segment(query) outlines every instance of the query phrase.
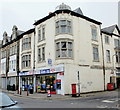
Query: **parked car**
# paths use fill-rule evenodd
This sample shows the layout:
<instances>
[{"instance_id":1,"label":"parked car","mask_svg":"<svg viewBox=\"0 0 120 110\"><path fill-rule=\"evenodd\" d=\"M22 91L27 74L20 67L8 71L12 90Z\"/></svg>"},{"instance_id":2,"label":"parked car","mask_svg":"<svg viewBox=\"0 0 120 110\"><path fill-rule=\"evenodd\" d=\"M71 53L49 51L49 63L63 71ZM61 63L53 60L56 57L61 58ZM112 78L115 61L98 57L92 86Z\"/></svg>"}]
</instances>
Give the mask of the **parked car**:
<instances>
[{"instance_id":1,"label":"parked car","mask_svg":"<svg viewBox=\"0 0 120 110\"><path fill-rule=\"evenodd\" d=\"M23 110L21 109L20 108L17 104L17 101L12 100L6 93L0 92L0 110L2 110L6 109L4 110L14 108L14 109L17 108L18 110L20 110L18 109Z\"/></svg>"}]
</instances>

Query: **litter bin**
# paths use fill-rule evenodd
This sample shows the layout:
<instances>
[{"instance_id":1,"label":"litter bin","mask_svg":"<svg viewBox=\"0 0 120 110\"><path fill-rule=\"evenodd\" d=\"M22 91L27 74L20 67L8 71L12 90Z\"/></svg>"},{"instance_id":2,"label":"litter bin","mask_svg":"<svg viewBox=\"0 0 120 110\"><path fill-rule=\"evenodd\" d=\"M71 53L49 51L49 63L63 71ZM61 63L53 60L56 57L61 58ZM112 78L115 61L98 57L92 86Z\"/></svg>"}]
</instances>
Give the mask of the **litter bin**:
<instances>
[{"instance_id":1,"label":"litter bin","mask_svg":"<svg viewBox=\"0 0 120 110\"><path fill-rule=\"evenodd\" d=\"M15 91L15 84L13 84L13 86L12 90Z\"/></svg>"},{"instance_id":2,"label":"litter bin","mask_svg":"<svg viewBox=\"0 0 120 110\"><path fill-rule=\"evenodd\" d=\"M76 84L71 84L72 88L72 97L76 97L77 96L76 93Z\"/></svg>"},{"instance_id":3,"label":"litter bin","mask_svg":"<svg viewBox=\"0 0 120 110\"><path fill-rule=\"evenodd\" d=\"M112 83L108 83L107 86L107 90L109 90L109 91L114 89L114 84Z\"/></svg>"},{"instance_id":4,"label":"litter bin","mask_svg":"<svg viewBox=\"0 0 120 110\"><path fill-rule=\"evenodd\" d=\"M33 88L30 89L30 94L33 94Z\"/></svg>"}]
</instances>

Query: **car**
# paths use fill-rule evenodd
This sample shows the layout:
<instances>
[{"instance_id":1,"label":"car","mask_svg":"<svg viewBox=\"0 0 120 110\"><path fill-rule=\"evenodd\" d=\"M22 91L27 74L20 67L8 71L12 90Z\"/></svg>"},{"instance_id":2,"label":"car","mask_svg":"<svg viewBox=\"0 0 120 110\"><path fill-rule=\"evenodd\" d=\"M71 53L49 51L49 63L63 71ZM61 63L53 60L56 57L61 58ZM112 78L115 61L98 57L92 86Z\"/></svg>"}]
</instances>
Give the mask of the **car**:
<instances>
[{"instance_id":1,"label":"car","mask_svg":"<svg viewBox=\"0 0 120 110\"><path fill-rule=\"evenodd\" d=\"M4 110L14 108L14 109L17 108L18 109L19 108L20 110L23 110L21 109L20 108L18 105L17 106L17 101L12 100L6 93L0 92L0 110L2 110L6 109Z\"/></svg>"}]
</instances>

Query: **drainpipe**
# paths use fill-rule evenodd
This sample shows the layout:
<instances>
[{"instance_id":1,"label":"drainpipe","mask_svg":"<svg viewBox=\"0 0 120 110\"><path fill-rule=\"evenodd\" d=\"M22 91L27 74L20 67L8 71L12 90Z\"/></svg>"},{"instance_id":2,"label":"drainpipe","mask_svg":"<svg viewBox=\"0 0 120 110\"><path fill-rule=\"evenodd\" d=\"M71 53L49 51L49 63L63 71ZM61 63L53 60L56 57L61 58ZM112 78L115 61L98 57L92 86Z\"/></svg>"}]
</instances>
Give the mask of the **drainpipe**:
<instances>
[{"instance_id":1,"label":"drainpipe","mask_svg":"<svg viewBox=\"0 0 120 110\"><path fill-rule=\"evenodd\" d=\"M103 43L102 32L100 32L101 34L101 39L102 49L102 53L103 57L102 55L103 59L103 74L104 86L104 92L105 90L105 67L104 54L104 48ZM100 29L101 29L101 28L100 27Z\"/></svg>"},{"instance_id":2,"label":"drainpipe","mask_svg":"<svg viewBox=\"0 0 120 110\"><path fill-rule=\"evenodd\" d=\"M35 30L34 32L34 45L33 49L34 47L33 52L33 74L34 86L34 92L36 92L36 81L35 68Z\"/></svg>"}]
</instances>

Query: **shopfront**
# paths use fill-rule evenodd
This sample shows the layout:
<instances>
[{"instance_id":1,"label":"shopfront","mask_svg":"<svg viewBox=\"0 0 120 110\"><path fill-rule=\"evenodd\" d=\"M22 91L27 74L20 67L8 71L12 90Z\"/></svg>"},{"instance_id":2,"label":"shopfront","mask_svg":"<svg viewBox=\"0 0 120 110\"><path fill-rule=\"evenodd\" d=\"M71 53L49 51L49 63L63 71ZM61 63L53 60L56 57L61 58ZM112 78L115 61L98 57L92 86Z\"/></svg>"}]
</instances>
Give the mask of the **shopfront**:
<instances>
[{"instance_id":1,"label":"shopfront","mask_svg":"<svg viewBox=\"0 0 120 110\"><path fill-rule=\"evenodd\" d=\"M47 69L47 67L43 69L44 68L37 69L34 71L34 75L33 72L20 72L19 75L19 81L20 79L19 83L20 85L19 90L21 86L22 90L27 90L25 89L29 88L29 85L32 85L34 89L35 92L40 93L46 93L48 89L49 86L50 88L51 94L64 94L64 66L62 65L56 65L58 66L48 67Z\"/></svg>"},{"instance_id":2,"label":"shopfront","mask_svg":"<svg viewBox=\"0 0 120 110\"><path fill-rule=\"evenodd\" d=\"M25 91L30 88L29 87L31 84L33 86L34 85L33 81L33 77L34 77L32 73L33 72L20 72L19 74L20 80L20 84L23 91Z\"/></svg>"},{"instance_id":3,"label":"shopfront","mask_svg":"<svg viewBox=\"0 0 120 110\"><path fill-rule=\"evenodd\" d=\"M44 93L47 92L48 87L50 87L51 94L64 94L63 88L64 82L64 69L63 67L65 66L61 65L56 65L58 66L55 66L51 68L44 69L40 69L40 70L36 72L36 92L40 93Z\"/></svg>"}]
</instances>

